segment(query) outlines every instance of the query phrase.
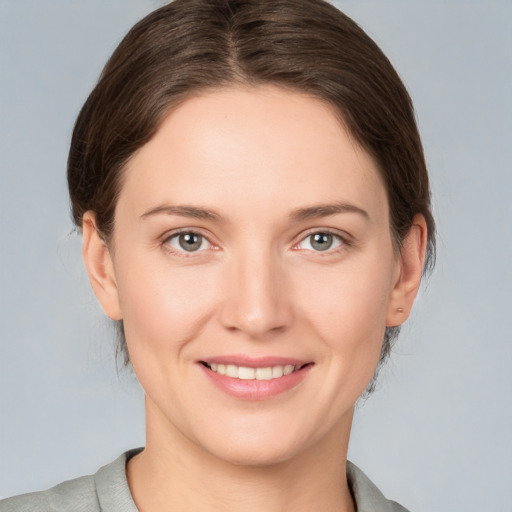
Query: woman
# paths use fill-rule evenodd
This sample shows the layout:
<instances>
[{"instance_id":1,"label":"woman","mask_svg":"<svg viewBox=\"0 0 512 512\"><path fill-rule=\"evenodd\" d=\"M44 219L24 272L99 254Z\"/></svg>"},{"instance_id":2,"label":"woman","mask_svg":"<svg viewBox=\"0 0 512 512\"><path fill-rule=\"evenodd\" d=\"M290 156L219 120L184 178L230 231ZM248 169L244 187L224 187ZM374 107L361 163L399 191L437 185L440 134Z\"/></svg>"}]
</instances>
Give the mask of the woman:
<instances>
[{"instance_id":1,"label":"woman","mask_svg":"<svg viewBox=\"0 0 512 512\"><path fill-rule=\"evenodd\" d=\"M360 470L346 461L354 405L364 390L372 390L377 367L385 361L399 327L409 315L423 272L433 261L434 232L427 173L410 100L394 69L374 43L351 20L322 0L177 0L139 21L117 48L77 119L69 154L68 179L74 219L83 234L83 253L91 284L107 316L119 323L125 353L146 393L146 448L125 454L93 476L71 481L48 491L6 500L0 510L316 510L336 511L405 510L384 497Z\"/></svg>"}]
</instances>

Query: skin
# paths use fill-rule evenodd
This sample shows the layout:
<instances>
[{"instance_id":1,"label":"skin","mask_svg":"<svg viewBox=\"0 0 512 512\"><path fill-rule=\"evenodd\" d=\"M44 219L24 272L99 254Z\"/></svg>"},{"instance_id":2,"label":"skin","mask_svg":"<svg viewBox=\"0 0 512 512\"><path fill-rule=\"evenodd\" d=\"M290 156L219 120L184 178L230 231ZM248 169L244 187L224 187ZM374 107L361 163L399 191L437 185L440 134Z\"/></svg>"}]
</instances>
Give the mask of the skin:
<instances>
[{"instance_id":1,"label":"skin","mask_svg":"<svg viewBox=\"0 0 512 512\"><path fill-rule=\"evenodd\" d=\"M179 510L354 511L346 480L345 463L354 406L376 369L385 327L399 324L407 318L420 282L426 241L424 218L417 215L398 255L390 235L387 195L373 159L355 143L332 108L315 98L269 86L253 88L239 86L210 91L188 99L168 115L152 140L142 147L128 163L116 211L113 240L107 247L96 231L93 211L83 217L84 257L94 291L110 319L123 319L132 364L146 394L147 448L128 463L127 475L137 507L143 512ZM268 399L250 400L233 397L211 383L199 361L238 354L294 358L310 363L307 373L297 386ZM182 250L176 231L195 232L205 237L199 251ZM333 233L331 249L321 251L312 245L311 233ZM314 208L320 205L338 205L337 212ZM179 206L195 207L194 213L173 210ZM215 216L197 216L206 209Z\"/></svg>"}]
</instances>

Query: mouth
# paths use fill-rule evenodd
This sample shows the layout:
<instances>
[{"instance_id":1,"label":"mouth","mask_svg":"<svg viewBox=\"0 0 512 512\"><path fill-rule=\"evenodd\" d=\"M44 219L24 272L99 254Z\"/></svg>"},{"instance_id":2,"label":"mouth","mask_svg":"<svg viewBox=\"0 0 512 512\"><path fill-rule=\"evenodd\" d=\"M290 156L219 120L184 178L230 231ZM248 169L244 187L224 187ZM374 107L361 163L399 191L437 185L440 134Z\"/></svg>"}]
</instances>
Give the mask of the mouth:
<instances>
[{"instance_id":1,"label":"mouth","mask_svg":"<svg viewBox=\"0 0 512 512\"><path fill-rule=\"evenodd\" d=\"M282 378L300 370L313 363L299 364L293 365L293 364L265 366L258 367L240 366L234 364L210 363L201 360L201 364L216 374L242 380L254 380L267 381Z\"/></svg>"},{"instance_id":2,"label":"mouth","mask_svg":"<svg viewBox=\"0 0 512 512\"><path fill-rule=\"evenodd\" d=\"M221 356L210 359L197 361L205 376L218 389L232 397L242 400L260 401L276 397L299 386L307 377L315 363L302 361L296 359L277 357L271 357L253 358L245 356Z\"/></svg>"}]
</instances>

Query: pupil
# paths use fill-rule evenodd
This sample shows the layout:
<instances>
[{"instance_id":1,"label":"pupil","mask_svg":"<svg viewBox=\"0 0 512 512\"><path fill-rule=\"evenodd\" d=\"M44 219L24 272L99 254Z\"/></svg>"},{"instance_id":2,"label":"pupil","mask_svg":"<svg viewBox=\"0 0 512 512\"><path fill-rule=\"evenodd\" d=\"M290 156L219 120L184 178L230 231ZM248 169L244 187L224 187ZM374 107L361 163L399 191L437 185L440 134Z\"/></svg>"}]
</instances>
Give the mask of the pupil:
<instances>
[{"instance_id":1,"label":"pupil","mask_svg":"<svg viewBox=\"0 0 512 512\"><path fill-rule=\"evenodd\" d=\"M181 247L186 251L191 252L199 249L202 243L202 236L194 233L184 233L179 236L179 243Z\"/></svg>"},{"instance_id":2,"label":"pupil","mask_svg":"<svg viewBox=\"0 0 512 512\"><path fill-rule=\"evenodd\" d=\"M332 246L333 240L333 236L328 233L317 233L313 235L312 246L315 250L322 251L328 250Z\"/></svg>"}]
</instances>

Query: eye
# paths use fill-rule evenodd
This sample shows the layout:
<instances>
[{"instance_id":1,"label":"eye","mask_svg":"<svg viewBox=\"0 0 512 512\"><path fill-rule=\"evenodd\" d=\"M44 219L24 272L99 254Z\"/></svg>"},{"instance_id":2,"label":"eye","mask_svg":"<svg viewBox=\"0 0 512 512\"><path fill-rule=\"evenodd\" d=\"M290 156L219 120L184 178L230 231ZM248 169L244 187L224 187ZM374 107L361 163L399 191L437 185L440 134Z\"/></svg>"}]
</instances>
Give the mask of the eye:
<instances>
[{"instance_id":1,"label":"eye","mask_svg":"<svg viewBox=\"0 0 512 512\"><path fill-rule=\"evenodd\" d=\"M198 252L210 248L211 244L203 235L195 232L180 232L168 238L166 242L169 245L175 250L181 252Z\"/></svg>"},{"instance_id":2,"label":"eye","mask_svg":"<svg viewBox=\"0 0 512 512\"><path fill-rule=\"evenodd\" d=\"M343 245L343 241L340 236L330 232L326 231L324 232L318 232L312 233L305 237L297 246L299 249L312 250L317 252L321 252L330 250L335 249Z\"/></svg>"}]
</instances>

